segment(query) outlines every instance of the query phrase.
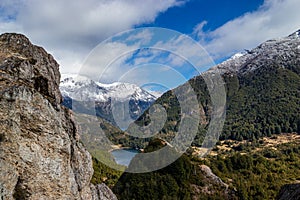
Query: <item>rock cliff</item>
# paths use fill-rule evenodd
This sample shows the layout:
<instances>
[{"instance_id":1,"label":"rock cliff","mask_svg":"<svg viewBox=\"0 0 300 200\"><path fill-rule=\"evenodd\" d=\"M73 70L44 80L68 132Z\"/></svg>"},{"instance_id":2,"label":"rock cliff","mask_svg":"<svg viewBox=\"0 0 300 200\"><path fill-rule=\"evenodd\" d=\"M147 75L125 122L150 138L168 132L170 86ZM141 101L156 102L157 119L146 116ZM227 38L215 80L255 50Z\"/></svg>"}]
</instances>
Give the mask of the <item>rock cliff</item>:
<instances>
[{"instance_id":1,"label":"rock cliff","mask_svg":"<svg viewBox=\"0 0 300 200\"><path fill-rule=\"evenodd\" d=\"M91 156L79 142L79 136L77 126L72 117L72 112L61 105L62 98L59 88L60 79L59 66L52 56L46 52L43 48L33 45L25 36L18 34L4 34L0 36L0 117L0 199L116 199L115 195L111 192L109 188L103 184L94 187L90 182L93 172Z\"/></svg>"}]
</instances>

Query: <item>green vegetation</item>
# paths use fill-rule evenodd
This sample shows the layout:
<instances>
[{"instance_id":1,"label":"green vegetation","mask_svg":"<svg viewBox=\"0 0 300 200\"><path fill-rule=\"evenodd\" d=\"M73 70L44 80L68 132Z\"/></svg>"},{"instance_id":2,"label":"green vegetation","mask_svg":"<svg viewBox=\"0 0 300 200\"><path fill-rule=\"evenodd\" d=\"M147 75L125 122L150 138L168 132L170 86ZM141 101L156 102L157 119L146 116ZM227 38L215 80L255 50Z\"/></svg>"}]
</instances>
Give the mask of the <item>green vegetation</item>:
<instances>
[{"instance_id":1,"label":"green vegetation","mask_svg":"<svg viewBox=\"0 0 300 200\"><path fill-rule=\"evenodd\" d=\"M246 139L250 140L257 139L275 134L296 132L300 133L300 113L299 109L300 101L300 85L299 66L297 65L284 68L274 64L266 66L262 66L253 72L239 75L226 72L223 76L227 93L226 120L220 140L229 139L238 140L240 141ZM157 137L170 141L174 136L180 123L180 106L176 97L172 91L169 91L156 101L155 104L160 104L166 109L167 115L167 121ZM189 81L197 96L200 107L204 112L197 136L194 138L193 146L201 146L206 132L206 126L210 119L211 107L211 100L204 80L201 76L197 76ZM147 126L151 121L148 110L135 122L141 126Z\"/></svg>"},{"instance_id":2,"label":"green vegetation","mask_svg":"<svg viewBox=\"0 0 300 200\"><path fill-rule=\"evenodd\" d=\"M187 157L183 156L174 163L162 170L156 172L137 174L124 173L121 177L118 182L112 190L117 194L119 199L190 199L191 191L189 187L189 182L198 181L197 176L192 177L192 166L189 161Z\"/></svg>"},{"instance_id":3,"label":"green vegetation","mask_svg":"<svg viewBox=\"0 0 300 200\"><path fill-rule=\"evenodd\" d=\"M169 199L171 200L184 199L188 200L194 197L202 199L222 199L227 198L223 188L213 183L212 187L207 185L211 183L204 176L199 165L200 163L197 159L197 162L193 161L191 157L185 154L180 157L180 158L170 165L162 169L149 173L141 173L137 174L125 173L122 175L117 183L113 188L114 193L118 196L119 199L137 199L151 200L154 199ZM157 140L153 140L145 150L145 152L151 152L162 147L162 143ZM199 193L193 188L199 188L200 191L205 186L211 187L212 194Z\"/></svg>"},{"instance_id":4,"label":"green vegetation","mask_svg":"<svg viewBox=\"0 0 300 200\"><path fill-rule=\"evenodd\" d=\"M110 152L109 152L112 148L108 139L123 137L124 133L119 129L113 126L103 119L98 117L84 114L80 114L76 113L76 120L81 126L81 134L80 140L87 149L91 154L93 158L93 163L94 173L91 182L94 184L105 183L111 187L117 182L122 173L125 169L125 166L119 165L116 163L113 157Z\"/></svg>"},{"instance_id":5,"label":"green vegetation","mask_svg":"<svg viewBox=\"0 0 300 200\"><path fill-rule=\"evenodd\" d=\"M93 157L93 165L94 173L91 182L92 183L96 185L97 184L104 183L110 187L112 187L116 184L118 180L121 176L123 172L112 168L104 164L97 159ZM124 170L124 168L126 167L118 166L119 168ZM117 165L116 163L113 164Z\"/></svg>"},{"instance_id":6,"label":"green vegetation","mask_svg":"<svg viewBox=\"0 0 300 200\"><path fill-rule=\"evenodd\" d=\"M198 189L209 184L199 169L199 165L205 164L211 167L212 171L234 190L233 198L244 199L274 199L283 185L300 181L300 150L299 143L294 142L270 147L265 144L261 138L275 134L294 132L300 133L299 128L300 113L299 109L300 101L299 72L292 69L270 66L266 68L263 67L251 74L240 76L228 73L223 76L226 83L227 95L227 116L221 140L231 139L235 141L248 141L236 146L231 150L222 152L218 151L219 156L211 156L202 161L190 156L184 155L168 167L154 172L142 174L134 174L124 173L112 189L120 199L191 199L194 195L201 199L227 199L218 187L213 185L215 193L208 194ZM165 108L168 116L167 121L158 136L168 141L173 138L180 122L179 103L171 90L156 101ZM210 100L204 81L200 76L190 80L191 85L197 93L199 102L203 108L204 113L204 122L209 120L209 116L211 111ZM123 145L145 147L151 138L143 141L135 138L123 137ZM206 122L199 125L198 134L194 141L193 146L201 146L205 134ZM147 125L151 122L148 110L136 121L139 126ZM150 144L148 150L152 149Z\"/></svg>"},{"instance_id":7,"label":"green vegetation","mask_svg":"<svg viewBox=\"0 0 300 200\"><path fill-rule=\"evenodd\" d=\"M275 134L296 132L300 133L300 113L299 109L300 101L300 85L299 67L296 62L295 66L286 67L284 68L275 64L271 64L267 66L262 66L253 72L239 75L230 73L225 73L223 77L227 94L226 119L222 134L220 138L222 140L228 139L239 140L252 140ZM173 139L179 127L181 118L180 105L173 91L169 91L156 100L155 104L160 104L165 108L167 115L167 120L163 127L155 137L170 141ZM197 95L201 114L203 110L201 122L199 126L198 133L193 142L193 146L201 146L206 133L207 125L210 119L211 107L211 102L205 81L200 75L188 81ZM141 139L127 135L121 131L116 134L107 134L109 139L116 144L120 144L127 147L140 148L145 148L152 138ZM135 123L140 126L148 126L151 122L148 109ZM176 90L179 90L185 87L181 86Z\"/></svg>"},{"instance_id":8,"label":"green vegetation","mask_svg":"<svg viewBox=\"0 0 300 200\"><path fill-rule=\"evenodd\" d=\"M300 133L300 66L298 57L286 63L280 56L273 60L268 58L246 63L243 68L253 65L259 65L256 70L244 73L225 73L223 77L227 94L226 119L220 141L215 149L216 156L210 156L204 159L200 159L184 154L177 161L165 168L151 173L137 174L124 173L112 189L120 199L190 199L194 197L201 199L236 199L275 199L280 189L284 185L300 181L300 150L299 141L291 141L284 143L280 141L276 144L269 145L261 138L274 137L282 133ZM211 109L211 100L204 79L200 75L188 81L197 95L202 119L197 133L192 146L201 147L210 119ZM172 90L166 93L155 102L165 108L167 115L167 120L164 126L156 136L167 141L172 140L179 128L181 116L179 101ZM147 153L161 147L154 138L140 139L120 134L111 136L112 140L125 146L144 148ZM199 167L203 164L209 166L216 175L229 185L229 191L228 195L216 184L209 181ZM140 126L146 126L152 123L148 109L135 123ZM223 142L237 144L228 149L220 149ZM201 189L204 187L210 187L209 191ZM178 90L184 87L180 86Z\"/></svg>"},{"instance_id":9,"label":"green vegetation","mask_svg":"<svg viewBox=\"0 0 300 200\"><path fill-rule=\"evenodd\" d=\"M268 68L262 67L254 72L246 75L241 78L236 76L225 75L224 78L226 82L228 99L227 108L227 116L222 137L220 139L234 139L238 140L258 138L275 134L296 132L300 133L300 114L299 110L300 100L300 90L299 86L300 80L300 76L291 70L269 65Z\"/></svg>"},{"instance_id":10,"label":"green vegetation","mask_svg":"<svg viewBox=\"0 0 300 200\"><path fill-rule=\"evenodd\" d=\"M235 188L237 192L236 193L239 199L263 199L275 199L281 187L286 184L293 183L300 180L300 148L299 143L294 143L280 144L275 147L266 147L262 144L256 143L251 145L247 144L244 144L244 150L239 152L232 151L231 153L224 153L214 157L210 157L205 160L206 164L211 167L212 171L224 181L231 184L231 186ZM264 147L259 151L254 151L258 147Z\"/></svg>"},{"instance_id":11,"label":"green vegetation","mask_svg":"<svg viewBox=\"0 0 300 200\"><path fill-rule=\"evenodd\" d=\"M184 154L178 160L167 167L151 173L136 174L124 173L120 178L113 188L114 193L116 193L119 199L190 199L194 197L198 199L258 199L275 199L283 185L294 183L300 180L300 150L299 141L272 146L268 146L262 140L254 142L242 143L236 147L244 150L236 150L219 152L218 156L211 156L201 159ZM209 166L216 175L229 185L229 189L225 193L223 188L215 182L210 181L200 168L202 164ZM149 150L153 151L156 147L160 148L158 144L150 142ZM204 191L203 188L209 188Z\"/></svg>"}]
</instances>

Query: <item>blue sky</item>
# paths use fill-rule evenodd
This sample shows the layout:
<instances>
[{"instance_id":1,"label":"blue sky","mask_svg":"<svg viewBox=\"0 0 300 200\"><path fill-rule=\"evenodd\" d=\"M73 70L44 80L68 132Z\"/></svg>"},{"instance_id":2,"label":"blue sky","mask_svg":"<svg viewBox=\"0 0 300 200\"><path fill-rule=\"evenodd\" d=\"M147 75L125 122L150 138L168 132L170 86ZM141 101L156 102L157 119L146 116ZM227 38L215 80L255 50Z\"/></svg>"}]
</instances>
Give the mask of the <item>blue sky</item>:
<instances>
[{"instance_id":1,"label":"blue sky","mask_svg":"<svg viewBox=\"0 0 300 200\"><path fill-rule=\"evenodd\" d=\"M171 88L176 86L201 71L205 70L212 65L216 64L245 49L250 49L269 39L286 36L300 28L300 0L229 0L225 1L213 0L90 0L81 1L61 0L44 1L36 0L0 0L0 33L9 32L17 32L22 33L29 37L32 42L41 46L51 53L60 64L60 72L65 73L79 73L89 75L102 74L100 82L108 83L121 80L151 87L148 83L153 82L153 88L160 84L165 88ZM191 37L193 41L172 33L162 36L160 30L150 30L127 31L136 28L159 27L177 31ZM148 52L139 50L144 44L148 48ZM149 52L149 45L160 49L160 53L157 48ZM191 59L193 64L197 63L193 70L190 61ZM91 69L92 65L96 68Z\"/></svg>"},{"instance_id":2,"label":"blue sky","mask_svg":"<svg viewBox=\"0 0 300 200\"><path fill-rule=\"evenodd\" d=\"M228 21L238 17L244 14L244 13L253 11L263 4L263 0L253 0L249 1L237 0L229 0L225 1L215 0L192 0L181 6L169 8L170 9L158 16L154 23L148 24L151 26L165 27L182 32L182 33L189 34L193 32L193 28L201 21L208 21L208 23L204 30L213 30L224 24Z\"/></svg>"}]
</instances>

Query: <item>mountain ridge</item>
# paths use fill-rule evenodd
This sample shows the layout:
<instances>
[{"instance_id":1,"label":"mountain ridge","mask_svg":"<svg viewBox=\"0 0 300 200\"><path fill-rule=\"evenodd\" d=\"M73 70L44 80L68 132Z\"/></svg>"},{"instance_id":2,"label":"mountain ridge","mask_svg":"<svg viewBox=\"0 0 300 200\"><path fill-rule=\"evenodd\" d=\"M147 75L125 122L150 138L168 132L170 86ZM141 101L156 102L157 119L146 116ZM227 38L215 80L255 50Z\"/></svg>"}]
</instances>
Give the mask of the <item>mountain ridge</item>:
<instances>
[{"instance_id":1,"label":"mountain ridge","mask_svg":"<svg viewBox=\"0 0 300 200\"><path fill-rule=\"evenodd\" d=\"M300 78L300 39L299 35L300 31L297 31L286 37L266 41L255 48L246 52L240 53L202 73L202 74L191 79L188 82L192 87L197 95L200 109L203 108L205 119L209 122L212 109L211 98L204 79L202 75L213 75L214 73L221 74L225 84L226 94L226 119L220 139L257 139L263 136L269 136L276 133L287 132L300 132L300 112L299 108L300 102L300 90L299 86ZM164 94L156 100L154 104L161 104L166 110L168 114L168 119L163 129L159 132L157 136L163 139L171 140L174 136L174 131L176 132L180 123L180 106L172 90ZM204 139L207 127L205 124L200 124L198 133L193 143L194 146L201 146ZM148 110L135 122L141 126L149 124L150 120Z\"/></svg>"},{"instance_id":2,"label":"mountain ridge","mask_svg":"<svg viewBox=\"0 0 300 200\"><path fill-rule=\"evenodd\" d=\"M226 72L246 73L252 70L256 69L254 65L250 65L252 61L261 57L265 57L262 59L269 59L271 60L282 59L281 65L288 65L283 62L288 60L288 64L291 57L300 59L296 57L300 50L300 29L288 36L275 39L268 40L259 45L255 48L242 52L237 53L227 60L213 67L204 73L214 72L212 71L217 70L222 74ZM286 50L290 50L288 55L286 54ZM294 54L290 54L294 51Z\"/></svg>"},{"instance_id":3,"label":"mountain ridge","mask_svg":"<svg viewBox=\"0 0 300 200\"><path fill-rule=\"evenodd\" d=\"M74 110L76 112L95 115L104 119L116 126L118 126L118 119L115 119L114 112L128 112L129 108L129 114L122 117L121 121L125 121L125 125L134 120L138 118L143 111L145 110L155 101L156 97L151 94L150 93L134 84L117 82L110 84L105 84L97 82L84 76L73 74L64 74L60 83L60 88L64 100L62 104L69 108ZM93 110L89 109L85 109L81 106L85 103L83 102L91 102L94 106ZM77 107L73 108L76 103L80 108ZM114 108L117 107L117 110Z\"/></svg>"},{"instance_id":4,"label":"mountain ridge","mask_svg":"<svg viewBox=\"0 0 300 200\"><path fill-rule=\"evenodd\" d=\"M299 172L299 140L286 143L279 142L272 146L262 138L277 138L277 134L291 133L300 135L300 47L300 30L289 36L274 40L270 40L249 51L238 55L216 66L204 73L220 73L224 81L227 94L226 99L226 106L227 112L220 143L225 145L218 146L212 151L224 150L219 155L203 157L203 151L198 153L191 149L181 156L176 162L164 169L153 172L136 176L129 174L124 174L113 189L120 198L128 199L132 198L141 199L151 199L157 195L162 195L166 199L174 199L180 195L180 199L193 199L192 194L196 193L195 199L275 199L279 192L279 198L294 198L300 191L289 184L280 191L280 187L288 183L296 183ZM177 132L181 120L179 103L172 89L156 100L154 104L159 104L164 107L168 115L167 120L163 128L156 136L170 142ZM189 80L186 84L190 84L197 95L200 110L202 109L207 120L206 124L199 124L199 129L192 145L197 149L203 150L203 140L206 135L207 127L209 123L212 108L210 96L203 76L198 76ZM224 181L233 192L226 196L218 187L215 193L211 192L201 174L197 174L199 164L204 164L210 167L213 173ZM152 120L149 116L149 109L134 123L146 127ZM147 179L160 184L148 184L140 181ZM179 175L182 180L186 180L182 186L182 181L174 181ZM152 138L146 138L151 142L143 144L151 146ZM130 193L127 188L133 188L134 192ZM198 175L196 180L192 178L194 174ZM199 190L203 185L206 190ZM187 157L194 153L194 157ZM210 141L214 144L219 141ZM225 147L227 144L232 150ZM170 184L175 186L168 188ZM238 146L233 145L240 142Z\"/></svg>"},{"instance_id":5,"label":"mountain ridge","mask_svg":"<svg viewBox=\"0 0 300 200\"><path fill-rule=\"evenodd\" d=\"M64 95L65 92L70 97L76 100L83 100L108 101L109 98L113 98L122 101L126 101L126 99L131 98L137 100L150 101L154 101L157 97L153 96L153 95L134 84L130 83L120 82L116 82L108 84L101 83L93 80L87 77L75 74L62 74L60 85L60 89ZM82 97L77 98L76 94L68 93L69 90L73 90L75 89L80 90L80 88L84 86L88 86L93 87L97 87L94 89L99 89L99 95L90 94L90 96ZM101 94L102 91L102 96Z\"/></svg>"}]
</instances>

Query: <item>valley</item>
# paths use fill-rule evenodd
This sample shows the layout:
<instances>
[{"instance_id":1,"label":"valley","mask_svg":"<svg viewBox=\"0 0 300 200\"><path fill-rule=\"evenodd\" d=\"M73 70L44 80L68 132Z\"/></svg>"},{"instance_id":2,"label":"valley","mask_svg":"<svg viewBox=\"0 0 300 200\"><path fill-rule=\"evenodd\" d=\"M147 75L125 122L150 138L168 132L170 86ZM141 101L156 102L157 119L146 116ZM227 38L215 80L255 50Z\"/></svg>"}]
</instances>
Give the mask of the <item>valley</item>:
<instances>
[{"instance_id":1,"label":"valley","mask_svg":"<svg viewBox=\"0 0 300 200\"><path fill-rule=\"evenodd\" d=\"M127 173L122 174L112 189L120 199L138 198L142 196L149 199L156 195L156 191L166 187L161 194L167 198L169 197L183 199L197 199L201 192L201 199L276 199L280 191L285 185L299 183L300 156L299 151L300 137L299 133L300 121L300 90L299 86L300 80L300 52L297 47L300 43L299 30L287 37L268 41L248 52L234 56L230 59L209 70L205 73L221 72L226 84L227 100L226 121L219 141L210 141L216 144L213 149L205 149L202 145L210 118L211 106L210 97L204 82L201 76L192 78L189 82L196 91L201 111L201 120L198 133L192 144L191 148L178 160L170 166L158 171L139 175ZM152 138L142 139L126 136L121 139L113 140L117 144L127 147L145 149L145 152L164 146L164 141L170 142L174 137L180 123L180 106L173 92L169 91L154 101L165 108L168 118L162 130ZM225 191L218 182L209 180L201 169L203 165L209 167L215 175L229 187ZM135 122L142 127L157 119L151 119L147 109ZM145 179L150 179L150 183L140 183ZM163 184L165 180L169 184ZM129 187L132 192L128 193Z\"/></svg>"},{"instance_id":2,"label":"valley","mask_svg":"<svg viewBox=\"0 0 300 200\"><path fill-rule=\"evenodd\" d=\"M300 43L300 30L286 37L265 42L247 53L239 54L203 73L221 73L225 83L226 93L226 118L219 140L213 137L207 139L206 135L211 118L213 107L206 83L202 76L196 76L188 81L195 91L199 105L194 107L200 114L197 134L189 149L170 165L145 173L130 173L125 170L134 168L136 163L145 171L174 155L178 155L178 149L171 144L179 129L182 118L190 115L182 115L179 101L174 88L157 98L136 86L119 83L109 86L81 77L77 80L66 78L61 83L57 61L42 48L32 45L25 36L17 34L4 34L0 36L1 89L2 123L3 130L0 135L1 174L0 179L0 198L19 199L46 197L73 199L101 199L104 194L110 199L268 199L274 199L286 196L286 192L298 186L300 179L300 112L299 108L300 102L300 52L298 47ZM131 119L125 123L130 128L116 127L117 121L111 120L113 107L110 100L113 93L122 96L115 96L118 105L131 104ZM163 113L161 108L165 109L166 119L161 130L152 137L140 138L130 135L129 129L147 126L153 121L164 119L162 115L151 115L151 113ZM127 167L116 163L111 153L112 148L120 149L124 148L143 149L141 153L135 155ZM146 164L138 158L161 149L168 149L171 154L156 154ZM185 83L176 89L184 94ZM160 104L160 109L151 110L151 105ZM122 94L108 90L125 91ZM154 124L154 129L162 124ZM206 145L214 147L207 150ZM187 131L184 136L190 136Z\"/></svg>"},{"instance_id":3,"label":"valley","mask_svg":"<svg viewBox=\"0 0 300 200\"><path fill-rule=\"evenodd\" d=\"M59 0L46 1L36 0L0 0L0 200L300 200L300 0L232 0L228 1L196 0L91 0L81 1Z\"/></svg>"}]
</instances>

